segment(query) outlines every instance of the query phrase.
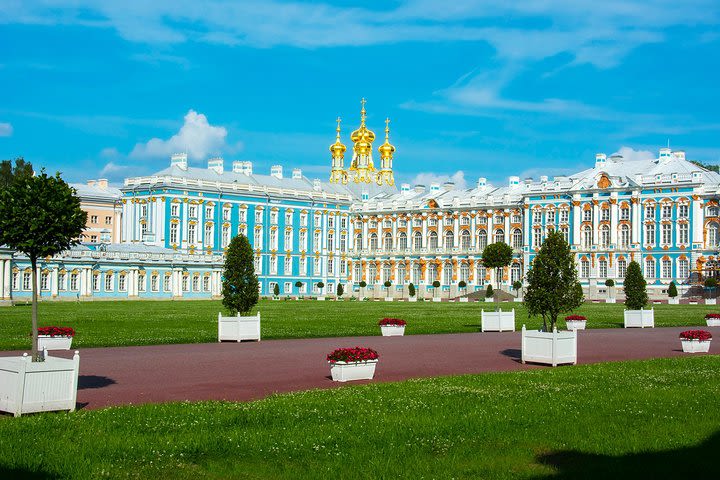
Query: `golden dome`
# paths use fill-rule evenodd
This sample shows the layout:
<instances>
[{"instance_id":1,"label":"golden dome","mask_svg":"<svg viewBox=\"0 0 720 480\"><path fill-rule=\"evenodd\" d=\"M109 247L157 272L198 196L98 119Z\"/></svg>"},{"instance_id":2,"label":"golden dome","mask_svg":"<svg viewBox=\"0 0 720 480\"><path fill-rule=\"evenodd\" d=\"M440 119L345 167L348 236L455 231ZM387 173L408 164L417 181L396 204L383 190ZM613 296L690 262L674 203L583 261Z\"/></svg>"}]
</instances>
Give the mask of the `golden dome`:
<instances>
[{"instance_id":1,"label":"golden dome","mask_svg":"<svg viewBox=\"0 0 720 480\"><path fill-rule=\"evenodd\" d=\"M378 152L380 153L381 159L391 159L393 154L395 151L395 147L389 143L389 125L390 121L389 118L386 118L385 139L384 143L378 147Z\"/></svg>"},{"instance_id":2,"label":"golden dome","mask_svg":"<svg viewBox=\"0 0 720 480\"><path fill-rule=\"evenodd\" d=\"M341 120L338 116L337 120L336 137L336 142L329 147L333 158L343 158L344 154L347 149L345 145L341 143L340 138L340 126Z\"/></svg>"},{"instance_id":3,"label":"golden dome","mask_svg":"<svg viewBox=\"0 0 720 480\"><path fill-rule=\"evenodd\" d=\"M360 155L367 155L371 153L372 149L372 143L375 139L375 134L367 128L365 123L366 119L366 114L365 105L366 101L363 97L361 101L362 106L361 113L361 122L360 127L351 133L351 139L355 145L354 148L355 152Z\"/></svg>"}]
</instances>

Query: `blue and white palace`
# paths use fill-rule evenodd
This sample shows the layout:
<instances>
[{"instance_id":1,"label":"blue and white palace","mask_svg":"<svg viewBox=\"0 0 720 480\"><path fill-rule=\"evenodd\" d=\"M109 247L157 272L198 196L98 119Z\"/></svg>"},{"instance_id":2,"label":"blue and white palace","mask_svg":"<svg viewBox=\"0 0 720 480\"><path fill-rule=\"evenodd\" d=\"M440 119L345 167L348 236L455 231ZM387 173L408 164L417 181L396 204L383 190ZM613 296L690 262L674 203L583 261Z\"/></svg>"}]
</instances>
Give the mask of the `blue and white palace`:
<instances>
[{"instance_id":1,"label":"blue and white palace","mask_svg":"<svg viewBox=\"0 0 720 480\"><path fill-rule=\"evenodd\" d=\"M597 154L586 169L573 175L522 180L512 176L505 185L492 185L481 177L471 189L459 189L452 183L395 187L392 165L395 148L389 141L389 119L385 126L385 140L378 148L379 166L372 160L375 135L366 125L364 100L359 128L350 134L353 145L347 168L338 118L336 141L331 146L330 181L309 180L296 168L288 175L281 166L273 166L269 175L257 174L250 162L235 161L228 165L220 158L209 159L206 168L189 167L186 154L172 155L169 167L152 175L126 179L115 202L121 209L119 243L84 243L56 257L44 259L39 267L39 288L43 299L163 299L208 298L220 296L223 253L234 234L246 234L256 253L255 266L263 295L271 295L277 284L282 295L332 295L341 283L350 296L407 296L407 285L412 281L421 296L437 295L432 285L437 279L444 297L473 292L499 280L505 290L524 275L548 231L562 231L576 255L579 275L589 297L604 297L607 278L621 285L629 261L641 263L652 296L661 297L672 280L684 291L708 272L715 272L718 259L719 196L720 176L685 159L685 152L663 148L656 159L630 162L617 155ZM20 254L0 249L0 301L25 300L31 295L30 262ZM499 279L481 263L484 246L499 240L512 246L516 257Z\"/></svg>"}]
</instances>

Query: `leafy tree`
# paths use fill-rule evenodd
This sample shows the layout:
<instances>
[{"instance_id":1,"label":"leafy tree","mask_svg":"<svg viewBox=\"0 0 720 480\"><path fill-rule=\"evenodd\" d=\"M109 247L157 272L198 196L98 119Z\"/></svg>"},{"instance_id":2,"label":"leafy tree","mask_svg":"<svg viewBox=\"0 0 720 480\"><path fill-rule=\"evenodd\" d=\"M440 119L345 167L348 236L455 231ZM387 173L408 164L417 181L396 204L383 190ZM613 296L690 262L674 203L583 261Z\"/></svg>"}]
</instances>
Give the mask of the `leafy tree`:
<instances>
[{"instance_id":1,"label":"leafy tree","mask_svg":"<svg viewBox=\"0 0 720 480\"><path fill-rule=\"evenodd\" d=\"M464 289L466 288L467 284L465 281L461 280L458 284L458 286L460 289Z\"/></svg>"},{"instance_id":2,"label":"leafy tree","mask_svg":"<svg viewBox=\"0 0 720 480\"><path fill-rule=\"evenodd\" d=\"M390 288L392 284L389 280L388 280L383 283L383 284L386 289L386 296L389 296Z\"/></svg>"},{"instance_id":3,"label":"leafy tree","mask_svg":"<svg viewBox=\"0 0 720 480\"><path fill-rule=\"evenodd\" d=\"M11 160L4 160L0 161L0 189L6 188L17 179L31 177L33 176L33 168L31 163L25 161L21 156L15 160L15 165L14 167Z\"/></svg>"},{"instance_id":4,"label":"leafy tree","mask_svg":"<svg viewBox=\"0 0 720 480\"><path fill-rule=\"evenodd\" d=\"M493 297L494 293L493 289L491 284L488 284L485 295L487 299L488 298Z\"/></svg>"},{"instance_id":5,"label":"leafy tree","mask_svg":"<svg viewBox=\"0 0 720 480\"><path fill-rule=\"evenodd\" d=\"M640 265L636 261L632 261L628 266L624 282L624 288L626 299L625 304L629 310L638 310L643 308L648 302L648 298L646 288L646 282L641 271Z\"/></svg>"},{"instance_id":6,"label":"leafy tree","mask_svg":"<svg viewBox=\"0 0 720 480\"><path fill-rule=\"evenodd\" d=\"M410 283L408 286L408 293L410 297L414 297L416 294L416 289L413 283Z\"/></svg>"},{"instance_id":7,"label":"leafy tree","mask_svg":"<svg viewBox=\"0 0 720 480\"><path fill-rule=\"evenodd\" d=\"M274 286L273 291L273 295L277 297L278 295L279 297L280 291L279 284L276 283Z\"/></svg>"},{"instance_id":8,"label":"leafy tree","mask_svg":"<svg viewBox=\"0 0 720 480\"><path fill-rule=\"evenodd\" d=\"M223 276L222 304L232 315L249 313L259 300L259 284L254 269L254 253L246 236L239 234L231 240L226 252Z\"/></svg>"},{"instance_id":9,"label":"leafy tree","mask_svg":"<svg viewBox=\"0 0 720 480\"><path fill-rule=\"evenodd\" d=\"M579 283L574 257L561 232L552 232L545 239L527 274L527 287L524 297L524 301L530 316L540 315L543 319L543 331L552 331L555 327L558 317L561 313L571 311L579 307L583 301L582 288Z\"/></svg>"},{"instance_id":10,"label":"leafy tree","mask_svg":"<svg viewBox=\"0 0 720 480\"><path fill-rule=\"evenodd\" d=\"M509 266L512 261L512 255L513 251L510 246L503 242L497 242L487 246L482 253L482 263L487 268L495 269L497 285L499 290L501 289L502 271L503 268ZM496 306L497 306L500 299L498 294L495 298Z\"/></svg>"},{"instance_id":11,"label":"leafy tree","mask_svg":"<svg viewBox=\"0 0 720 480\"><path fill-rule=\"evenodd\" d=\"M607 279L605 282L605 286L610 287L614 287L615 285L615 283L613 279Z\"/></svg>"},{"instance_id":12,"label":"leafy tree","mask_svg":"<svg viewBox=\"0 0 720 480\"><path fill-rule=\"evenodd\" d=\"M316 283L316 285L319 291L320 295L322 295L322 289L323 289L325 285L324 282L320 281Z\"/></svg>"},{"instance_id":13,"label":"leafy tree","mask_svg":"<svg viewBox=\"0 0 720 480\"><path fill-rule=\"evenodd\" d=\"M674 282L671 282L669 285L668 291L668 295L670 298L674 298L678 296L678 293L677 288Z\"/></svg>"},{"instance_id":14,"label":"leafy tree","mask_svg":"<svg viewBox=\"0 0 720 480\"><path fill-rule=\"evenodd\" d=\"M359 282L359 286L361 287L361 294L364 298L364 290L367 285L366 281L363 280Z\"/></svg>"},{"instance_id":15,"label":"leafy tree","mask_svg":"<svg viewBox=\"0 0 720 480\"><path fill-rule=\"evenodd\" d=\"M336 293L336 295L339 299L344 293L344 288L342 284L340 283L337 284Z\"/></svg>"},{"instance_id":16,"label":"leafy tree","mask_svg":"<svg viewBox=\"0 0 720 480\"><path fill-rule=\"evenodd\" d=\"M296 281L295 283L295 287L299 289L302 288L303 284L301 281Z\"/></svg>"},{"instance_id":17,"label":"leafy tree","mask_svg":"<svg viewBox=\"0 0 720 480\"><path fill-rule=\"evenodd\" d=\"M38 360L37 325L37 259L55 255L79 243L78 239L83 232L87 219L87 213L81 209L79 200L74 191L61 177L59 173L54 176L48 176L43 170L38 176L22 174L16 175L12 181L0 190L0 243L23 253L29 257L32 270L32 361Z\"/></svg>"},{"instance_id":18,"label":"leafy tree","mask_svg":"<svg viewBox=\"0 0 720 480\"><path fill-rule=\"evenodd\" d=\"M710 296L713 296L714 291L717 287L718 283L717 279L713 277L707 277L704 282L704 287L710 291Z\"/></svg>"},{"instance_id":19,"label":"leafy tree","mask_svg":"<svg viewBox=\"0 0 720 480\"><path fill-rule=\"evenodd\" d=\"M718 165L705 164L699 161L691 160L690 161L690 162L707 170L712 171L719 173L720 173L720 166Z\"/></svg>"},{"instance_id":20,"label":"leafy tree","mask_svg":"<svg viewBox=\"0 0 720 480\"><path fill-rule=\"evenodd\" d=\"M512 288L516 291L516 298L519 294L519 292L523 285L521 281L518 280L514 282L513 282Z\"/></svg>"},{"instance_id":21,"label":"leafy tree","mask_svg":"<svg viewBox=\"0 0 720 480\"><path fill-rule=\"evenodd\" d=\"M437 295L436 294L437 289L439 288L441 284L440 283L438 280L434 280L436 281L433 281L432 285L434 288L433 292L433 296Z\"/></svg>"}]
</instances>

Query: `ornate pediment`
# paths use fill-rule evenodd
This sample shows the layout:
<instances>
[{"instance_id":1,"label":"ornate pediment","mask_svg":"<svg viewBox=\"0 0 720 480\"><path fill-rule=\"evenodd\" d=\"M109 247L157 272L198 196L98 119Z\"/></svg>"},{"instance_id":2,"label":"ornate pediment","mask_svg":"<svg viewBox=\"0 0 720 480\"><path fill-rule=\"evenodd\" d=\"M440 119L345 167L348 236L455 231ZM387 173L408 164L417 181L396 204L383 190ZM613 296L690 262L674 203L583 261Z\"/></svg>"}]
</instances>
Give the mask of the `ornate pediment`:
<instances>
[{"instance_id":1,"label":"ornate pediment","mask_svg":"<svg viewBox=\"0 0 720 480\"><path fill-rule=\"evenodd\" d=\"M597 184L597 188L604 189L608 188L613 184L607 175L608 174L602 173L598 179Z\"/></svg>"}]
</instances>

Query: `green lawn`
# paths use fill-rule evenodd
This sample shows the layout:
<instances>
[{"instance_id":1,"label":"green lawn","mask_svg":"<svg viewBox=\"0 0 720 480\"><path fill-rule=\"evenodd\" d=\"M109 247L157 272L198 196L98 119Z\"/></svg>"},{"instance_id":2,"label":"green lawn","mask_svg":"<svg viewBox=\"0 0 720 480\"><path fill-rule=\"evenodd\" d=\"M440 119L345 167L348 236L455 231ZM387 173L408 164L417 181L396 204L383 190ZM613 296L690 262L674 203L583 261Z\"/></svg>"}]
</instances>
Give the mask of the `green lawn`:
<instances>
[{"instance_id":1,"label":"green lawn","mask_svg":"<svg viewBox=\"0 0 720 480\"><path fill-rule=\"evenodd\" d=\"M114 302L47 302L39 305L40 325L72 326L78 332L72 346L81 347L210 342L217 341L217 315L221 308L220 301L118 301ZM375 335L379 333L376 321L385 316L399 317L408 321L407 334L474 332L479 328L481 308L494 309L491 303L369 302L263 301L258 305L262 318L262 335L264 339ZM16 306L12 307L0 307L0 350L30 349L30 306ZM656 305L655 310L656 326L704 326L704 314L719 310L714 306L684 306ZM586 304L576 312L589 317L588 328L622 327L623 304ZM503 303L502 309L515 308L518 329L525 322L529 328L539 326L541 322L538 318L528 319L523 304Z\"/></svg>"},{"instance_id":2,"label":"green lawn","mask_svg":"<svg viewBox=\"0 0 720 480\"><path fill-rule=\"evenodd\" d=\"M720 410L715 408L720 390L720 356L703 356L416 380L395 383L361 385L275 396L252 403L209 402L117 407L96 411L32 415L20 418L0 417L0 478L208 478L327 478L350 479L387 478L614 478L699 478L720 478L717 452L720 447Z\"/></svg>"}]
</instances>

